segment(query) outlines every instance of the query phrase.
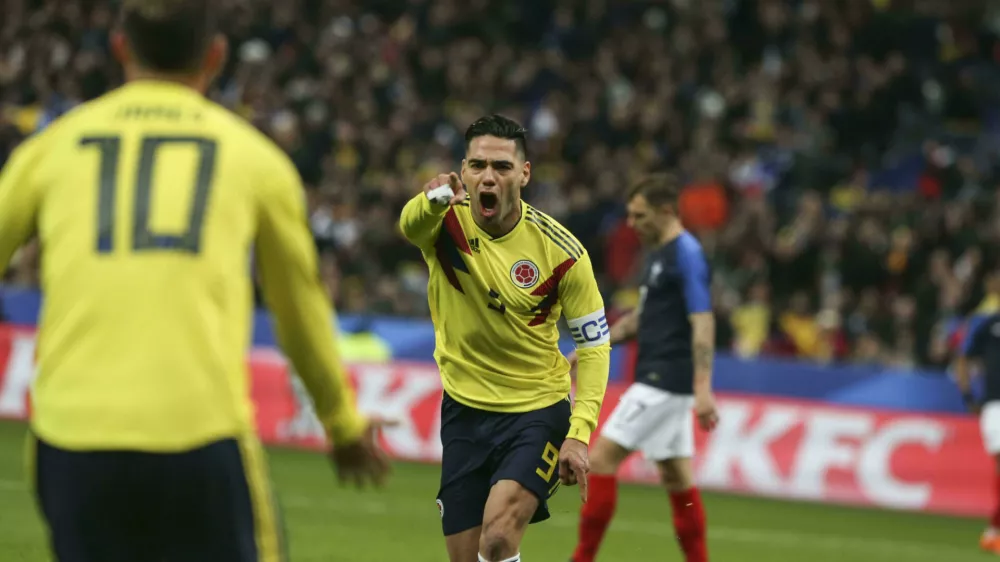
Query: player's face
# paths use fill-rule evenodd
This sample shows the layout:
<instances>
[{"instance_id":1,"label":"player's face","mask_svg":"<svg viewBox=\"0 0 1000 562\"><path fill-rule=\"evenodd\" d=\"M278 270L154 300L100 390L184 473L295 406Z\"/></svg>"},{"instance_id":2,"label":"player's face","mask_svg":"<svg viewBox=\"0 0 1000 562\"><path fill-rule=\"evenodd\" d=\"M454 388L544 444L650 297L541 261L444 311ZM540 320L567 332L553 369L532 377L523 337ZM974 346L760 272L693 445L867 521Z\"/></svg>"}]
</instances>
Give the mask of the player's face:
<instances>
[{"instance_id":1,"label":"player's face","mask_svg":"<svg viewBox=\"0 0 1000 562\"><path fill-rule=\"evenodd\" d=\"M482 136L473 139L469 145L462 169L462 179L470 195L472 212L480 217L482 224L495 224L500 225L515 212L520 202L520 191L530 180L530 163L525 161L518 150L516 141L490 136Z\"/></svg>"},{"instance_id":2,"label":"player's face","mask_svg":"<svg viewBox=\"0 0 1000 562\"><path fill-rule=\"evenodd\" d=\"M665 229L672 214L668 207L658 208L651 205L643 195L637 195L628 202L627 209L627 224L634 229L644 244L658 244L662 238Z\"/></svg>"}]
</instances>

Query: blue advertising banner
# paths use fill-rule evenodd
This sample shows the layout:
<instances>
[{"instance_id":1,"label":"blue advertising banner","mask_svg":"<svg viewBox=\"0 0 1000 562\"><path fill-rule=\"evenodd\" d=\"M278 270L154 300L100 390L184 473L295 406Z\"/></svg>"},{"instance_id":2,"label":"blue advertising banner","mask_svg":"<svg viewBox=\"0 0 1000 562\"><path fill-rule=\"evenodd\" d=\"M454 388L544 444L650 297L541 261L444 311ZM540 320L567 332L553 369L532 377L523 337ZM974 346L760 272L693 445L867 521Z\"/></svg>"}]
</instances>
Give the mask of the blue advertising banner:
<instances>
[{"instance_id":1,"label":"blue advertising banner","mask_svg":"<svg viewBox=\"0 0 1000 562\"><path fill-rule=\"evenodd\" d=\"M772 359L743 360L720 354L716 362L713 385L718 391L822 401L831 404L920 412L964 413L962 400L953 383L945 372L888 369L874 366L823 366L803 362ZM342 316L337 320L344 337L342 348L346 357L362 360L433 361L434 331L430 321L424 320L359 316ZM42 299L36 291L7 289L0 296L6 322L34 326ZM269 315L264 311L257 311L253 331L254 346L271 347L276 345ZM628 380L631 376L626 371L627 346L618 346L612 353L611 380ZM561 341L561 349L567 353L574 345L568 336Z\"/></svg>"}]
</instances>

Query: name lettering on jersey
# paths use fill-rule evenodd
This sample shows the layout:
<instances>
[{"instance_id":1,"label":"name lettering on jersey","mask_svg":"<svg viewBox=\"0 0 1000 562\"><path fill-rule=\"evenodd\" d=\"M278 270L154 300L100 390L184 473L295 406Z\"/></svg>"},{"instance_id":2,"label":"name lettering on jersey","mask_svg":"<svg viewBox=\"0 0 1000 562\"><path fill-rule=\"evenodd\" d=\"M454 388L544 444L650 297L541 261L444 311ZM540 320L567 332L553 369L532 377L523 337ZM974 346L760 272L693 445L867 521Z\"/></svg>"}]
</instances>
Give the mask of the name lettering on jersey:
<instances>
[{"instance_id":1,"label":"name lettering on jersey","mask_svg":"<svg viewBox=\"0 0 1000 562\"><path fill-rule=\"evenodd\" d=\"M465 294L456 271L461 271L468 274L470 270L462 257L462 253L472 256L470 245L464 233L453 207L446 214L435 245L435 254L445 276L453 287L461 293Z\"/></svg>"},{"instance_id":2,"label":"name lettering on jersey","mask_svg":"<svg viewBox=\"0 0 1000 562\"><path fill-rule=\"evenodd\" d=\"M511 280L518 288L527 289L533 287L539 282L540 274L538 267L531 260L518 260L512 267L509 274Z\"/></svg>"},{"instance_id":3,"label":"name lettering on jersey","mask_svg":"<svg viewBox=\"0 0 1000 562\"><path fill-rule=\"evenodd\" d=\"M529 312L535 313L535 317L529 322L528 326L536 326L544 324L550 314L552 309L558 301L558 287L562 279L570 270L577 261L571 258L564 261L555 268L552 275L532 291L532 296L541 296L542 300Z\"/></svg>"},{"instance_id":4,"label":"name lettering on jersey","mask_svg":"<svg viewBox=\"0 0 1000 562\"><path fill-rule=\"evenodd\" d=\"M469 239L469 245L473 253L480 254L480 239L477 237Z\"/></svg>"},{"instance_id":5,"label":"name lettering on jersey","mask_svg":"<svg viewBox=\"0 0 1000 562\"><path fill-rule=\"evenodd\" d=\"M184 116L184 110L178 107L129 105L120 108L116 114L116 119L163 119L173 121L180 121ZM190 117L200 118L200 114L194 114Z\"/></svg>"},{"instance_id":6,"label":"name lettering on jersey","mask_svg":"<svg viewBox=\"0 0 1000 562\"><path fill-rule=\"evenodd\" d=\"M595 347L610 342L610 328L607 321L604 308L580 318L571 319L567 319L567 323L570 329L571 334L578 348Z\"/></svg>"}]
</instances>

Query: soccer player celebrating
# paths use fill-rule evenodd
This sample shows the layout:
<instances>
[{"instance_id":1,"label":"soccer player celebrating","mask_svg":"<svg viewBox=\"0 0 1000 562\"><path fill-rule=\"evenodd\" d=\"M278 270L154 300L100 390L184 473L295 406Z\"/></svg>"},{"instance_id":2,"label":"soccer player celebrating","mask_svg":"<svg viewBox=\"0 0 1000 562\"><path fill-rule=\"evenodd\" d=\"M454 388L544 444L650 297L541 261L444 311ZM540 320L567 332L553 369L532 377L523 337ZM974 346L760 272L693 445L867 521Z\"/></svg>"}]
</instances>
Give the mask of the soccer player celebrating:
<instances>
[{"instance_id":1,"label":"soccer player celebrating","mask_svg":"<svg viewBox=\"0 0 1000 562\"><path fill-rule=\"evenodd\" d=\"M971 412L980 414L981 433L986 451L995 459L996 481L994 495L995 508L987 528L983 533L980 541L981 547L984 551L1000 554L1000 313L974 320L965 338L961 354L956 363L956 380L965 401ZM971 370L970 360L980 360L985 378L985 401L981 408L971 392ZM993 273L990 280L995 284L1000 284L1000 273Z\"/></svg>"},{"instance_id":2,"label":"soccer player celebrating","mask_svg":"<svg viewBox=\"0 0 1000 562\"><path fill-rule=\"evenodd\" d=\"M596 424L607 381L610 353L609 330L589 257L579 242L556 221L520 200L521 191L529 182L531 169L525 153L525 129L510 119L495 115L476 120L466 131L467 151L460 174L439 175L405 206L399 223L406 238L421 249L430 271L429 302L436 333L436 357L444 388L441 429L443 456L440 489L437 498L450 560L497 562L520 562L519 546L528 524L549 518L546 501L560 484L580 484L582 498L586 500L587 445ZM579 351L578 386L571 412L569 364L559 351L557 319L564 314Z\"/></svg>"},{"instance_id":3,"label":"soccer player celebrating","mask_svg":"<svg viewBox=\"0 0 1000 562\"><path fill-rule=\"evenodd\" d=\"M590 500L582 507L578 544L572 562L593 562L615 511L617 495L616 469L634 451L639 450L656 463L672 504L674 530L687 562L707 562L704 508L694 482L691 458L694 452L692 406L703 429L713 429L718 418L711 385L715 333L709 293L710 273L698 241L684 230L676 213L678 190L672 176L653 176L635 185L629 192L628 221L646 245L653 247L644 270L638 307L613 325L611 332L612 344L636 338L639 347L634 380L606 422L591 451Z\"/></svg>"},{"instance_id":4,"label":"soccer player celebrating","mask_svg":"<svg viewBox=\"0 0 1000 562\"><path fill-rule=\"evenodd\" d=\"M342 479L381 481L388 467L373 438L379 424L360 417L336 350L329 305L320 286L314 244L306 224L303 187L290 160L257 130L202 96L226 59L226 40L217 30L216 3L199 0L124 0L120 30L112 36L112 49L123 64L128 84L69 113L18 147L0 176L0 271L6 268L13 253L34 234L41 240L44 305L39 326L37 380L32 392L33 478L56 558L62 562L148 560L224 561L282 561L284 547L263 453L255 435L246 364L253 298L249 264L252 246L282 346L306 384L335 448L332 457Z\"/></svg>"}]
</instances>

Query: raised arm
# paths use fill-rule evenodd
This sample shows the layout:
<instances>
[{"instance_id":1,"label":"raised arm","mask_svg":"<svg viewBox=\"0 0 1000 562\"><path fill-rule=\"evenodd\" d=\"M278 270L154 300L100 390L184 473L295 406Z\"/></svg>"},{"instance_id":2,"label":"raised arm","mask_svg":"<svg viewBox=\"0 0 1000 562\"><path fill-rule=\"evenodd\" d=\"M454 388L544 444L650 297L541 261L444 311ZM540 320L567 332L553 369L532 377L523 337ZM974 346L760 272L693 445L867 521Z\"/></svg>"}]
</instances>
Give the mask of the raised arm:
<instances>
[{"instance_id":1,"label":"raised arm","mask_svg":"<svg viewBox=\"0 0 1000 562\"><path fill-rule=\"evenodd\" d=\"M15 252L27 242L36 229L36 219L40 201L40 189L31 177L40 154L39 137L25 142L14 151L6 165L0 173L0 278L6 271Z\"/></svg>"},{"instance_id":2,"label":"raised arm","mask_svg":"<svg viewBox=\"0 0 1000 562\"><path fill-rule=\"evenodd\" d=\"M413 244L422 249L428 248L436 239L444 218L450 207L463 201L465 197L465 191L457 175L453 172L449 174L441 174L423 186L422 191L411 199L405 206L401 214L399 225L403 236ZM451 200L444 204L432 203L427 195L430 191L446 185L450 186L454 195Z\"/></svg>"}]
</instances>

